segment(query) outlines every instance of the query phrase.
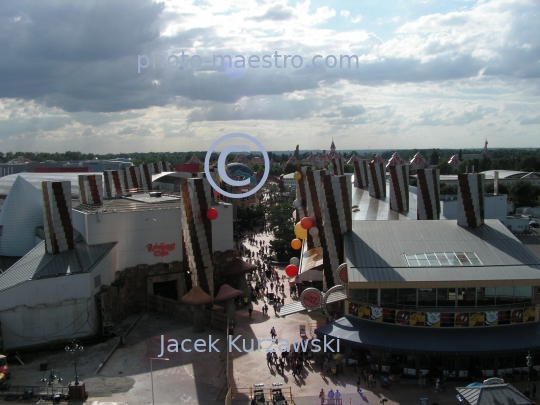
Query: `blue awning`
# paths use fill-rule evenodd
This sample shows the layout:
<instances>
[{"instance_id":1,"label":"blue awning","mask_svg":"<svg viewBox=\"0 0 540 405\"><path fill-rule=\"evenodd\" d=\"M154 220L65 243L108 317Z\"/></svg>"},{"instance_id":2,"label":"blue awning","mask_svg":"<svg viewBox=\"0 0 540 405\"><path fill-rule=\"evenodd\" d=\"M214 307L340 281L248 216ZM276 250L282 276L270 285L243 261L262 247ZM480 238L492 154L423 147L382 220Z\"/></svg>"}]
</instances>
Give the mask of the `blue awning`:
<instances>
[{"instance_id":1,"label":"blue awning","mask_svg":"<svg viewBox=\"0 0 540 405\"><path fill-rule=\"evenodd\" d=\"M540 350L540 323L534 322L528 324L496 327L462 328L435 328L392 325L359 319L354 317L345 316L332 323L315 330L316 334L340 339L342 344L369 349L384 350L401 353L412 354L469 355L517 353Z\"/></svg>"}]
</instances>

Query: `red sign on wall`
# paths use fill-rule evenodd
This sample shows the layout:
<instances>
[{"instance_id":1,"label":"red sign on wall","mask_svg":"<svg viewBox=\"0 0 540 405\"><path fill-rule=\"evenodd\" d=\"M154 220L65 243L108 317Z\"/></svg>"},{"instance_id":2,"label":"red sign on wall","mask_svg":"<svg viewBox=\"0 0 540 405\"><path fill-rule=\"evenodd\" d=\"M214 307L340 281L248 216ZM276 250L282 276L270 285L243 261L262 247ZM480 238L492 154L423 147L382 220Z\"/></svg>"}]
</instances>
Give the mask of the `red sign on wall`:
<instances>
[{"instance_id":1,"label":"red sign on wall","mask_svg":"<svg viewBox=\"0 0 540 405\"><path fill-rule=\"evenodd\" d=\"M313 308L317 307L320 304L321 300L321 296L315 292L309 292L309 293L305 295L303 302L307 307Z\"/></svg>"},{"instance_id":2,"label":"red sign on wall","mask_svg":"<svg viewBox=\"0 0 540 405\"><path fill-rule=\"evenodd\" d=\"M169 255L169 252L174 250L176 243L168 244L160 243L162 244L148 244L147 247L149 252L154 252L155 257L156 256L165 256Z\"/></svg>"}]
</instances>

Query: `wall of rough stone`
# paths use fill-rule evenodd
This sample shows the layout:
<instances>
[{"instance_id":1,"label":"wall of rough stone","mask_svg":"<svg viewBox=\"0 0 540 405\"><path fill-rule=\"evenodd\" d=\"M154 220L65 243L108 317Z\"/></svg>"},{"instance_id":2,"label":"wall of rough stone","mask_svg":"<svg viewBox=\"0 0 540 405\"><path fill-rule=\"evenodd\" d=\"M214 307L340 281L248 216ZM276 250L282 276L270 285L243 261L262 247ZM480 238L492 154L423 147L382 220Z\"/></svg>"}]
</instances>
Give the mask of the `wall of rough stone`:
<instances>
[{"instance_id":1,"label":"wall of rough stone","mask_svg":"<svg viewBox=\"0 0 540 405\"><path fill-rule=\"evenodd\" d=\"M126 318L130 315L139 313L147 307L147 300L148 294L153 294L153 282L177 280L178 295L179 299L189 291L186 281L188 267L187 260L164 264L160 263L152 265L143 264L116 272L115 281L109 286L102 286L100 292L96 297L101 303L103 326L105 330L112 330ZM214 283L217 292L221 286L226 283L235 287L238 281L233 276L233 280L222 276L222 272L234 258L239 256L239 252L234 250L223 252L217 252L213 253L214 275Z\"/></svg>"}]
</instances>

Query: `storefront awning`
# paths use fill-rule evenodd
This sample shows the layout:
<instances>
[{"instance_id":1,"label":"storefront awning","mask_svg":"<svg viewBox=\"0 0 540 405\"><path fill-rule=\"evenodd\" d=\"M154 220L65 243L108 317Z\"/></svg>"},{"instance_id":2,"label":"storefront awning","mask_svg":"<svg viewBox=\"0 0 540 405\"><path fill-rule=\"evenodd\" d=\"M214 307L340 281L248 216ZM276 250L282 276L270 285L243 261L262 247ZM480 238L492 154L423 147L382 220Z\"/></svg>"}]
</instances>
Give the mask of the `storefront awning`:
<instances>
[{"instance_id":1,"label":"storefront awning","mask_svg":"<svg viewBox=\"0 0 540 405\"><path fill-rule=\"evenodd\" d=\"M540 323L534 322L529 324L498 327L461 328L422 328L406 326L390 325L346 316L315 330L316 334L341 339L340 343L368 349L385 350L400 353L433 355L431 354L448 355L471 355L513 353L519 353L540 350Z\"/></svg>"}]
</instances>

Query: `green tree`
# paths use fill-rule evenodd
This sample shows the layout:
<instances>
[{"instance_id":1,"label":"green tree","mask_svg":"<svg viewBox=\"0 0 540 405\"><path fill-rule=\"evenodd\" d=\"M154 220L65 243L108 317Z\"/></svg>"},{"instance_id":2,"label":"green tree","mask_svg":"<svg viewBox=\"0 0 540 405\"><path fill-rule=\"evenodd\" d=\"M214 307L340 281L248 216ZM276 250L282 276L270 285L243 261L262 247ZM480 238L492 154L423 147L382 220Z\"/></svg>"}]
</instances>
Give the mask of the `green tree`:
<instances>
[{"instance_id":1,"label":"green tree","mask_svg":"<svg viewBox=\"0 0 540 405\"><path fill-rule=\"evenodd\" d=\"M440 169L440 174L443 175L450 175L454 173L454 168L445 160L444 160L437 164L437 168Z\"/></svg>"},{"instance_id":2,"label":"green tree","mask_svg":"<svg viewBox=\"0 0 540 405\"><path fill-rule=\"evenodd\" d=\"M530 155L532 156L527 156L522 158L520 164L520 170L528 172L539 171L540 171L540 160L535 156Z\"/></svg>"},{"instance_id":3,"label":"green tree","mask_svg":"<svg viewBox=\"0 0 540 405\"><path fill-rule=\"evenodd\" d=\"M468 170L472 170L471 164L469 160L466 159L461 161L458 167L458 173L467 173Z\"/></svg>"},{"instance_id":4,"label":"green tree","mask_svg":"<svg viewBox=\"0 0 540 405\"><path fill-rule=\"evenodd\" d=\"M354 165L352 164L345 164L344 167L344 173L354 173Z\"/></svg>"},{"instance_id":5,"label":"green tree","mask_svg":"<svg viewBox=\"0 0 540 405\"><path fill-rule=\"evenodd\" d=\"M480 172L484 172L485 171L490 170L491 166L491 159L490 159L484 155L481 159L479 163L478 171Z\"/></svg>"},{"instance_id":6,"label":"green tree","mask_svg":"<svg viewBox=\"0 0 540 405\"><path fill-rule=\"evenodd\" d=\"M289 203L280 203L271 207L268 213L268 223L273 232L275 239L271 243L271 245L276 252L278 261L286 261L298 254L291 248L291 241L296 238L294 231L295 222L294 222L293 217L294 207Z\"/></svg>"},{"instance_id":7,"label":"green tree","mask_svg":"<svg viewBox=\"0 0 540 405\"><path fill-rule=\"evenodd\" d=\"M458 190L457 185L448 185L444 183L441 183L440 186L440 194L443 195L456 195L458 194Z\"/></svg>"},{"instance_id":8,"label":"green tree","mask_svg":"<svg viewBox=\"0 0 540 405\"><path fill-rule=\"evenodd\" d=\"M435 149L433 149L430 158L430 164L433 165L438 165L440 160L440 156L438 151Z\"/></svg>"},{"instance_id":9,"label":"green tree","mask_svg":"<svg viewBox=\"0 0 540 405\"><path fill-rule=\"evenodd\" d=\"M535 206L538 202L540 195L540 186L535 185L528 181L520 180L510 185L508 199L514 204L516 208L526 206Z\"/></svg>"},{"instance_id":10,"label":"green tree","mask_svg":"<svg viewBox=\"0 0 540 405\"><path fill-rule=\"evenodd\" d=\"M494 170L514 170L514 164L511 159L507 158L509 157L503 157L505 158L500 158L492 160L491 169Z\"/></svg>"},{"instance_id":11,"label":"green tree","mask_svg":"<svg viewBox=\"0 0 540 405\"><path fill-rule=\"evenodd\" d=\"M499 194L509 194L509 189L507 185L499 182L499 191L498 189ZM494 184L492 183L485 185L485 189L484 189L486 194L493 194L494 192Z\"/></svg>"}]
</instances>

